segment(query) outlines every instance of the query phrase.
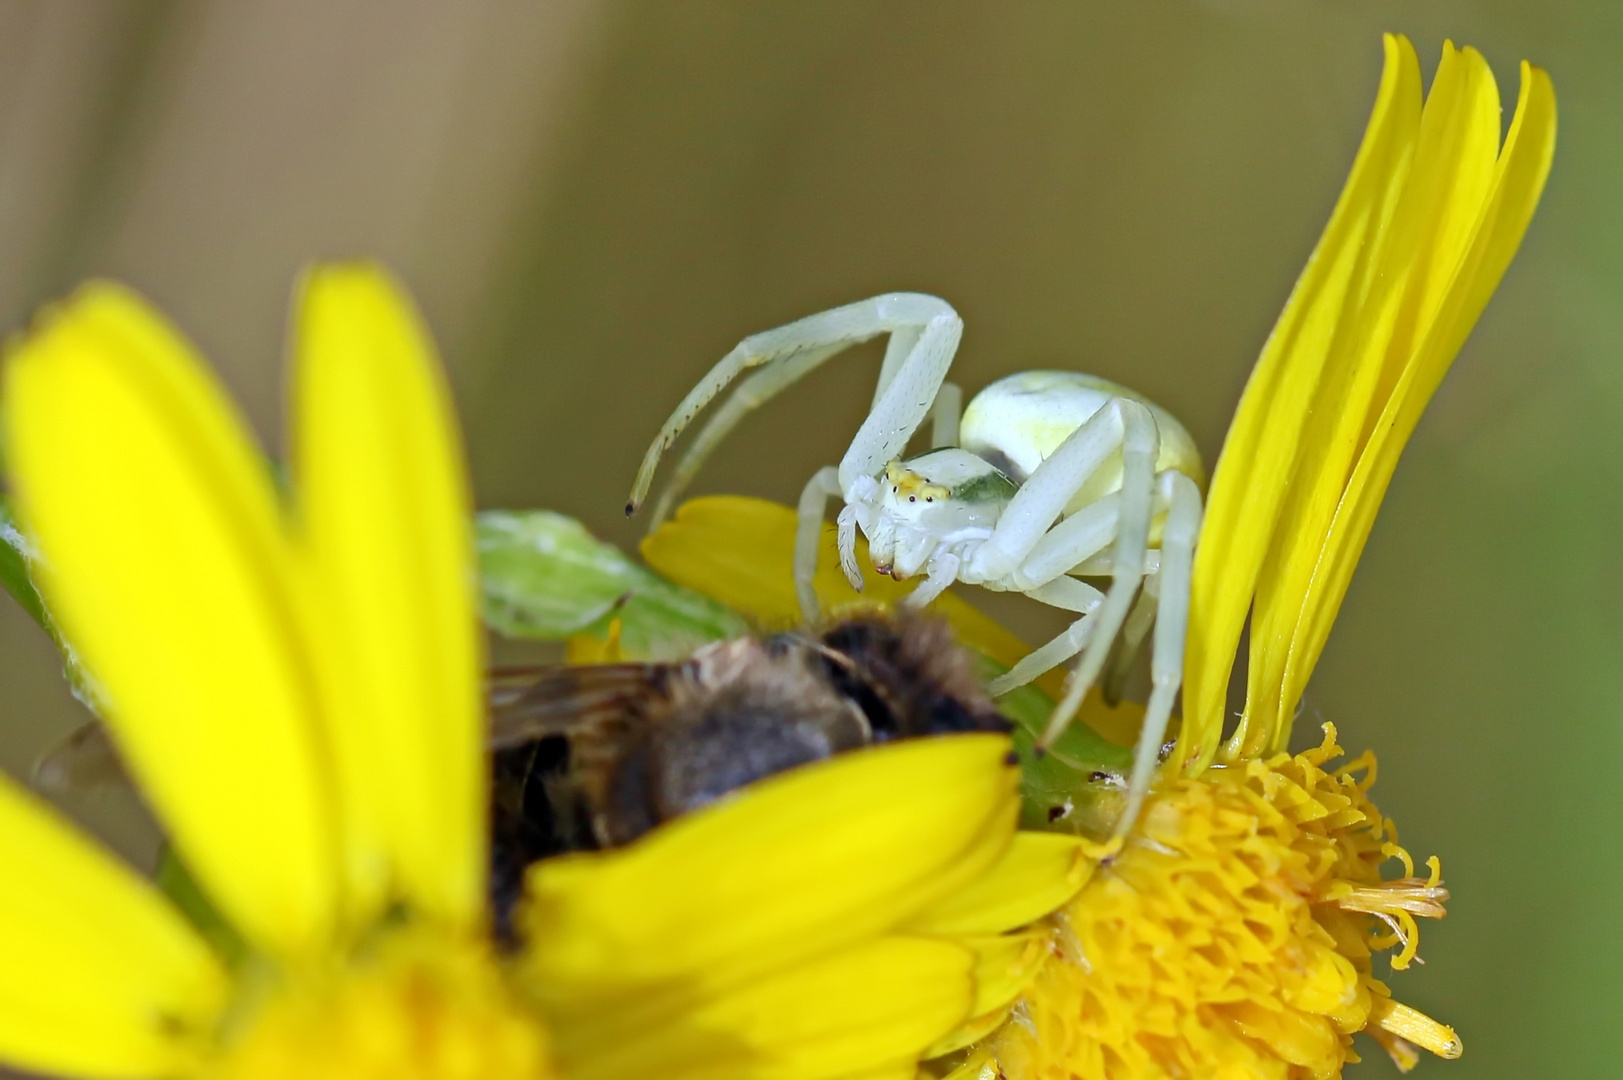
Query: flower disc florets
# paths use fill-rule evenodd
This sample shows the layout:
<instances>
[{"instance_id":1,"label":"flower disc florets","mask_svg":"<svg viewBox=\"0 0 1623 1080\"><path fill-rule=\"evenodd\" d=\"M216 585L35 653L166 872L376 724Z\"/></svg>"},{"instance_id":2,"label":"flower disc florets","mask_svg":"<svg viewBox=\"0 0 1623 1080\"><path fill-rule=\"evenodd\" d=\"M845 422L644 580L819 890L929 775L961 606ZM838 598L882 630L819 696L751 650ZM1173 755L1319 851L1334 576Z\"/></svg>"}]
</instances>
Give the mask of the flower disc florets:
<instances>
[{"instance_id":1,"label":"flower disc florets","mask_svg":"<svg viewBox=\"0 0 1623 1080\"><path fill-rule=\"evenodd\" d=\"M1010 1080L1079 1076L1092 1078L1225 1077L1321 1078L1338 1076L1345 1061L1356 1061L1350 1035L1367 1030L1405 1069L1415 1061L1414 1042L1445 1057L1459 1056L1460 1043L1453 1031L1394 1001L1370 968L1373 952L1402 945L1391 966L1402 970L1413 958L1417 940L1413 916L1441 917L1446 896L1433 859L1429 880L1417 879L1393 829L1367 798L1376 764L1367 754L1331 772L1321 766L1342 753L1328 724L1323 745L1309 752L1248 761L1173 781L1153 796L1126 847L1099 870L1080 894L1056 915L1056 951L1010 1021L984 1047ZM1403 862L1405 877L1383 881L1379 867L1393 857Z\"/></svg>"}]
</instances>

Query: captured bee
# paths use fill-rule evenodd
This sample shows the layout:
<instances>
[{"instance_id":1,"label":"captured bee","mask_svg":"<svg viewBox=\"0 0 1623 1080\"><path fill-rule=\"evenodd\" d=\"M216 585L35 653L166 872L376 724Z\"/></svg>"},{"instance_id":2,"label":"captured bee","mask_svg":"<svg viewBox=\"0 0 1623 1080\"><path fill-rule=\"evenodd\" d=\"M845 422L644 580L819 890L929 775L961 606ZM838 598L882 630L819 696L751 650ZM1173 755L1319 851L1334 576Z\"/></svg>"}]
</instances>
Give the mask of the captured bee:
<instances>
[{"instance_id":1,"label":"captured bee","mask_svg":"<svg viewBox=\"0 0 1623 1080\"><path fill-rule=\"evenodd\" d=\"M830 624L819 633L799 632L714 642L681 662L598 665L496 672L492 689L493 806L492 897L499 926L505 933L527 864L553 854L622 846L676 816L708 805L753 781L856 748L900 739L972 731L1007 731L1011 727L989 699L968 655L955 644L945 623L926 616L887 617L871 614Z\"/></svg>"}]
</instances>

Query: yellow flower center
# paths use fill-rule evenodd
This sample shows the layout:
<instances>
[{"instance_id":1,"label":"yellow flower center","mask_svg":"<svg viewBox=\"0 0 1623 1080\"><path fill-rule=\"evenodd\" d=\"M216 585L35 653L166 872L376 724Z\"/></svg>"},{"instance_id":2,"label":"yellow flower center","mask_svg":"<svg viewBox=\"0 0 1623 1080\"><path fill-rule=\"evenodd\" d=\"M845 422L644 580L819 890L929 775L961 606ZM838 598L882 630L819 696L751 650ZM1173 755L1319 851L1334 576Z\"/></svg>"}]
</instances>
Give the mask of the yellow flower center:
<instances>
[{"instance_id":1,"label":"yellow flower center","mask_svg":"<svg viewBox=\"0 0 1623 1080\"><path fill-rule=\"evenodd\" d=\"M1460 1055L1460 1041L1450 1029L1394 1001L1371 970L1371 953L1402 944L1391 966L1401 970L1412 960L1418 941L1414 916L1441 917L1446 896L1433 858L1429 880L1415 878L1412 862L1366 794L1375 777L1375 760L1368 754L1329 773L1320 766L1342 752L1329 724L1323 746L1294 757L1284 754L1171 781L1151 799L1129 844L1055 917L1057 954L988 1046L1010 1080L1077 1075L1096 1078L1227 1077L1326 1078L1352 1060L1351 1033L1367 1030L1405 1069L1415 1063L1415 1044L1447 1058ZM1392 857L1402 861L1405 877L1382 881L1379 866Z\"/></svg>"},{"instance_id":2,"label":"yellow flower center","mask_svg":"<svg viewBox=\"0 0 1623 1080\"><path fill-rule=\"evenodd\" d=\"M351 962L342 971L282 980L269 987L219 1055L202 1070L206 1080L340 1080L545 1080L550 1074L545 1033L537 1020L513 1000L495 960L480 946L418 931L393 932L376 952Z\"/></svg>"}]
</instances>

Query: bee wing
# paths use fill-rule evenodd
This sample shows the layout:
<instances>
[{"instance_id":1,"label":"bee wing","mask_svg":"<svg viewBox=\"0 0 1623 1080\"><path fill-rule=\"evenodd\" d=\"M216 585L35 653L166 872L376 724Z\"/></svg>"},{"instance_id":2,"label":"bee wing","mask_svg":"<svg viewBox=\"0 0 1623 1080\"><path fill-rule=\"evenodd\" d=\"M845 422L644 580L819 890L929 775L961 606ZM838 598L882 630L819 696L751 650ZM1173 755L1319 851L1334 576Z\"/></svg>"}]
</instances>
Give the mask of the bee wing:
<instances>
[{"instance_id":1,"label":"bee wing","mask_svg":"<svg viewBox=\"0 0 1623 1080\"><path fill-rule=\"evenodd\" d=\"M496 751L553 735L565 735L619 721L648 698L664 696L671 667L657 664L615 664L505 669L491 673L488 687L491 721L487 745Z\"/></svg>"},{"instance_id":2,"label":"bee wing","mask_svg":"<svg viewBox=\"0 0 1623 1080\"><path fill-rule=\"evenodd\" d=\"M133 785L103 723L97 720L90 720L74 730L47 750L36 762L33 769L33 781L41 790L54 794L66 794L122 785Z\"/></svg>"},{"instance_id":3,"label":"bee wing","mask_svg":"<svg viewBox=\"0 0 1623 1080\"><path fill-rule=\"evenodd\" d=\"M485 686L488 707L492 712L506 709L512 705L539 680L557 669L560 665L517 665L491 668L487 670Z\"/></svg>"}]
</instances>

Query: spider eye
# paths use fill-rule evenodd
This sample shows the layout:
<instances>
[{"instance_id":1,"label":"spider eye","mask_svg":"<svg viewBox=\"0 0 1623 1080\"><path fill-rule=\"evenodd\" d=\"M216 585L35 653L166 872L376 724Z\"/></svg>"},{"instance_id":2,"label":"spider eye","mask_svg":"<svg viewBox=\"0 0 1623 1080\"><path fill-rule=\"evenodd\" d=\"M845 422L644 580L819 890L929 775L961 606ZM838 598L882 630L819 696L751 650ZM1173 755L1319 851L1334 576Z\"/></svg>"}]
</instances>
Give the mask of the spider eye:
<instances>
[{"instance_id":1,"label":"spider eye","mask_svg":"<svg viewBox=\"0 0 1623 1080\"><path fill-rule=\"evenodd\" d=\"M909 500L910 504L916 502L916 496L910 495Z\"/></svg>"},{"instance_id":2,"label":"spider eye","mask_svg":"<svg viewBox=\"0 0 1623 1080\"><path fill-rule=\"evenodd\" d=\"M926 499L927 503L933 503L933 497L927 497Z\"/></svg>"}]
</instances>

